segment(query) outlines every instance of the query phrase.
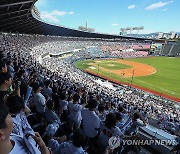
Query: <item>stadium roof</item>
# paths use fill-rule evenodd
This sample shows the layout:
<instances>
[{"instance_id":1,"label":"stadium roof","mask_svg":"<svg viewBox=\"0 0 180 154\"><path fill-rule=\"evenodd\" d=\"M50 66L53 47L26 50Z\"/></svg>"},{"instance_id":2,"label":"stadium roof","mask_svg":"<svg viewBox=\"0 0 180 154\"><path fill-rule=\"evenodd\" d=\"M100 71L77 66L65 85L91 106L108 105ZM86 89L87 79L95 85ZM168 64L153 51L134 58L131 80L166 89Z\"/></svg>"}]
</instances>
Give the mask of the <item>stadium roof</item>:
<instances>
[{"instance_id":1,"label":"stadium roof","mask_svg":"<svg viewBox=\"0 0 180 154\"><path fill-rule=\"evenodd\" d=\"M151 41L151 39L137 38L129 37L125 37L117 35L104 34L98 33L93 33L72 29L66 27L49 24L41 20L38 16L37 10L34 7L34 5L37 0L0 0L0 31L3 32L19 33L32 34L48 35L59 36L81 37L94 38L115 39L115 38L135 40L147 40ZM163 42L165 41L159 40L154 40L153 41L159 42Z\"/></svg>"}]
</instances>

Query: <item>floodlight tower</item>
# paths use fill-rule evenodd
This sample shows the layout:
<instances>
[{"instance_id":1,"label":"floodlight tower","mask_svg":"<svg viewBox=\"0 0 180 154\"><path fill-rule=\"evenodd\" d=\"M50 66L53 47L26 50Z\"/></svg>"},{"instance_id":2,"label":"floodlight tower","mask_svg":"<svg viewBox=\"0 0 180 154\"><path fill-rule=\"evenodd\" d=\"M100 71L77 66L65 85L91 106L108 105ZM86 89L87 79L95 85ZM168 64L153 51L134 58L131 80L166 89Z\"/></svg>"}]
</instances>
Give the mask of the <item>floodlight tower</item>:
<instances>
[{"instance_id":1,"label":"floodlight tower","mask_svg":"<svg viewBox=\"0 0 180 154\"><path fill-rule=\"evenodd\" d=\"M131 35L131 27L127 27L126 30L127 32L128 30Z\"/></svg>"},{"instance_id":2,"label":"floodlight tower","mask_svg":"<svg viewBox=\"0 0 180 154\"><path fill-rule=\"evenodd\" d=\"M126 28L121 28L120 30L122 35L126 35L124 34L128 32L127 31Z\"/></svg>"},{"instance_id":3,"label":"floodlight tower","mask_svg":"<svg viewBox=\"0 0 180 154\"><path fill-rule=\"evenodd\" d=\"M86 20L86 30L88 30L88 20Z\"/></svg>"},{"instance_id":4,"label":"floodlight tower","mask_svg":"<svg viewBox=\"0 0 180 154\"><path fill-rule=\"evenodd\" d=\"M131 27L129 27L130 33L130 37L133 32L133 28Z\"/></svg>"},{"instance_id":5,"label":"floodlight tower","mask_svg":"<svg viewBox=\"0 0 180 154\"><path fill-rule=\"evenodd\" d=\"M137 31L138 29L137 34L138 35L140 30L144 30L144 26L139 26L141 27L137 27Z\"/></svg>"}]
</instances>

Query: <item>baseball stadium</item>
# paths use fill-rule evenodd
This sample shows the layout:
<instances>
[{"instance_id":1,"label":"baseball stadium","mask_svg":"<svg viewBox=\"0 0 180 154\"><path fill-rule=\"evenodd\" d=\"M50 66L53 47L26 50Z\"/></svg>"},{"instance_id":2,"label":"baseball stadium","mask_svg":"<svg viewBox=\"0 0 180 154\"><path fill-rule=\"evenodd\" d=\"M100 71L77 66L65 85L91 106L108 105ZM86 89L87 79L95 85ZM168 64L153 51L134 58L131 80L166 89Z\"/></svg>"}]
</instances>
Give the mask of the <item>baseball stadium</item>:
<instances>
[{"instance_id":1,"label":"baseball stadium","mask_svg":"<svg viewBox=\"0 0 180 154\"><path fill-rule=\"evenodd\" d=\"M96 32L96 28L89 28L86 20L86 26L79 26L83 17L87 19L89 8L93 26L102 29L106 27L111 11L124 16L123 11L127 12L124 18L129 20L128 12L137 9L136 12L149 18L147 22L150 26L151 16L160 19L157 13L164 14L168 11L168 5L178 5L179 1L154 2L138 2L134 5L127 1L117 2L120 6L115 6L115 3L108 3L109 10L113 6L112 10L104 14L105 1L101 3L93 0L88 2L75 2L52 0L52 2L45 0L0 0L0 154L50 154L54 153L63 154L178 154L180 150L180 33L176 32L164 33L138 34L144 30L144 26L129 27L128 22L123 23L128 28L119 28L118 34L113 34L107 27L107 32ZM79 24L77 28L63 24L59 25L60 20L76 25L75 21ZM58 11L64 4L68 9L73 8L77 11ZM114 31L119 24L114 22L110 26ZM165 7L154 15L151 11ZM54 11L48 12L49 7L56 7ZM97 15L103 15L103 18L95 20ZM136 22L131 12L132 22ZM139 23L141 17L135 18ZM114 15L111 20L117 20ZM94 7L86 7L91 5L92 2ZM95 9L102 10L96 13ZM127 9L121 10L124 6ZM52 22L44 19L51 19ZM166 19L162 20L162 25ZM171 13L166 16L170 17Z\"/></svg>"}]
</instances>

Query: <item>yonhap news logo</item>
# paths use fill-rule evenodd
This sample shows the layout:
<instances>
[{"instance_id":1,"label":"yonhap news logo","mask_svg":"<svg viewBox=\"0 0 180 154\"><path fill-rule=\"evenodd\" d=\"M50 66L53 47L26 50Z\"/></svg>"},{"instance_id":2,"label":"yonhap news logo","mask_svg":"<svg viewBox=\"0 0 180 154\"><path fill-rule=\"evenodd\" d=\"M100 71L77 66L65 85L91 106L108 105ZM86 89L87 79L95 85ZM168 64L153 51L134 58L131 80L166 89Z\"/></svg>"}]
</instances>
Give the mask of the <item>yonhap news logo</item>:
<instances>
[{"instance_id":1,"label":"yonhap news logo","mask_svg":"<svg viewBox=\"0 0 180 154\"><path fill-rule=\"evenodd\" d=\"M114 136L110 138L108 142L110 148L113 149L117 148L117 147L121 145L119 144L123 144L123 146L128 145L132 145L136 146L137 145L141 146L148 145L148 146L153 145L170 146L174 146L178 144L177 143L176 140L159 140L157 139L143 140L138 139L134 140L136 139L132 140L134 139L129 140L131 139L127 140L121 140L118 136Z\"/></svg>"},{"instance_id":2,"label":"yonhap news logo","mask_svg":"<svg viewBox=\"0 0 180 154\"><path fill-rule=\"evenodd\" d=\"M123 140L123 145L137 145L141 146L148 145L158 145L165 146L176 145L177 144L176 140L159 140L156 139L152 140Z\"/></svg>"},{"instance_id":3,"label":"yonhap news logo","mask_svg":"<svg viewBox=\"0 0 180 154\"><path fill-rule=\"evenodd\" d=\"M109 139L108 143L110 148L113 149L114 149L120 146L120 138L117 136L113 136Z\"/></svg>"}]
</instances>

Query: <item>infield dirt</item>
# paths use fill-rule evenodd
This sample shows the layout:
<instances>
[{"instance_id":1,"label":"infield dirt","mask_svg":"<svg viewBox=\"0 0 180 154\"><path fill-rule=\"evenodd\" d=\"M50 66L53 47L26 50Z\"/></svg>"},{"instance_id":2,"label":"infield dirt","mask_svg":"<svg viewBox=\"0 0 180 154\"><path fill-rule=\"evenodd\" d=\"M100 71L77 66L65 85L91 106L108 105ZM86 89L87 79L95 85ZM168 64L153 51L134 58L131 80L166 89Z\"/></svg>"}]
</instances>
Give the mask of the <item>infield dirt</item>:
<instances>
[{"instance_id":1,"label":"infield dirt","mask_svg":"<svg viewBox=\"0 0 180 154\"><path fill-rule=\"evenodd\" d=\"M149 65L136 62L123 60L116 60L115 62L131 66L133 67L131 68L116 70L110 70L102 67L98 67L101 69L105 71L108 71L118 75L120 75L124 77L131 77L133 75L135 77L142 76L146 76L151 75L155 73L156 73L156 69L153 67ZM95 65L97 64L92 64Z\"/></svg>"}]
</instances>

